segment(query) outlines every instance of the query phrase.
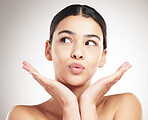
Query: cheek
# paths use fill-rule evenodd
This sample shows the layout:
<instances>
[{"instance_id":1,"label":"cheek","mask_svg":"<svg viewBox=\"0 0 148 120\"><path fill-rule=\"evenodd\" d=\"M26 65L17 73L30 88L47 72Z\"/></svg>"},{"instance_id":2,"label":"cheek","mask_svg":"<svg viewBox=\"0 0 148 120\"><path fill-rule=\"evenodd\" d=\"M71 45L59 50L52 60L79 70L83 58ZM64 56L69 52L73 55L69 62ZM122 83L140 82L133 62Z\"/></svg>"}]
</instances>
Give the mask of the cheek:
<instances>
[{"instance_id":1,"label":"cheek","mask_svg":"<svg viewBox=\"0 0 148 120\"><path fill-rule=\"evenodd\" d=\"M87 61L86 59L87 63L87 68L88 66L87 74L88 78L91 78L95 73L99 65L99 62L101 58L101 52L99 52L98 48L96 51L86 52L88 53L87 56Z\"/></svg>"},{"instance_id":2,"label":"cheek","mask_svg":"<svg viewBox=\"0 0 148 120\"><path fill-rule=\"evenodd\" d=\"M87 52L87 62L93 67L97 67L101 58L102 54L100 53L102 53L101 48L102 47L94 49L89 49Z\"/></svg>"},{"instance_id":3,"label":"cheek","mask_svg":"<svg viewBox=\"0 0 148 120\"><path fill-rule=\"evenodd\" d=\"M70 54L69 51L65 48L62 47L62 46L55 44L53 48L52 49L52 56L54 67L56 71L62 71L64 67L67 67L63 65L66 65L62 63L65 63L66 60L67 62Z\"/></svg>"},{"instance_id":4,"label":"cheek","mask_svg":"<svg viewBox=\"0 0 148 120\"><path fill-rule=\"evenodd\" d=\"M67 55L68 57L68 52L66 48L65 48L61 45L58 43L54 43L52 49L52 53L53 61L60 61L66 58Z\"/></svg>"}]
</instances>

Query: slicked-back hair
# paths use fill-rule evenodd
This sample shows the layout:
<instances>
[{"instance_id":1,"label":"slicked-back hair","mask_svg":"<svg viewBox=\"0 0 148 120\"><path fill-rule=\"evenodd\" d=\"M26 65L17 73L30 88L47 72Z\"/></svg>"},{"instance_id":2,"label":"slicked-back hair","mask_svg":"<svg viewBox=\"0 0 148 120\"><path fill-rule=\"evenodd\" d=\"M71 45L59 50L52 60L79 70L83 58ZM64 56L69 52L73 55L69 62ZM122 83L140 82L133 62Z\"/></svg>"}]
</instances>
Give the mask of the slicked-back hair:
<instances>
[{"instance_id":1,"label":"slicked-back hair","mask_svg":"<svg viewBox=\"0 0 148 120\"><path fill-rule=\"evenodd\" d=\"M103 35L103 49L106 49L107 47L107 36L106 25L105 21L101 15L93 8L89 6L85 5L75 4L68 6L60 11L60 12L55 15L51 22L50 29L50 34L49 43L52 44L53 34L56 28L56 27L59 23L61 21L65 18L72 15L74 16L81 15L84 17L88 18L89 17L93 18L93 20L97 22L101 28Z\"/></svg>"}]
</instances>

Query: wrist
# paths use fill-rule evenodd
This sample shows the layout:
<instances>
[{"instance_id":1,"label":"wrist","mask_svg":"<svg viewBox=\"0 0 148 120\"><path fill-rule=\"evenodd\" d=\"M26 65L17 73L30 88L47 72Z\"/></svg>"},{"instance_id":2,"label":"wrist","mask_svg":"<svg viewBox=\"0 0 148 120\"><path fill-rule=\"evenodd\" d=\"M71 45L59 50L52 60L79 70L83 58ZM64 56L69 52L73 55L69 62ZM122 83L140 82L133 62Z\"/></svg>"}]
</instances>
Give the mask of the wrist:
<instances>
[{"instance_id":1,"label":"wrist","mask_svg":"<svg viewBox=\"0 0 148 120\"><path fill-rule=\"evenodd\" d=\"M89 120L93 119L94 120L98 120L98 116L97 111L96 104L93 103L87 100L83 99L81 99L80 102L79 106L80 104L81 118L85 120Z\"/></svg>"},{"instance_id":2,"label":"wrist","mask_svg":"<svg viewBox=\"0 0 148 120\"><path fill-rule=\"evenodd\" d=\"M92 110L96 110L96 104L90 103L92 102L81 101L79 104L80 109L83 110L88 110L88 111Z\"/></svg>"},{"instance_id":3,"label":"wrist","mask_svg":"<svg viewBox=\"0 0 148 120\"><path fill-rule=\"evenodd\" d=\"M92 99L92 97L88 95L82 95L80 98L80 104L79 102L80 106L86 106L86 105L91 107L95 107L96 105L96 101Z\"/></svg>"},{"instance_id":4,"label":"wrist","mask_svg":"<svg viewBox=\"0 0 148 120\"><path fill-rule=\"evenodd\" d=\"M77 101L73 101L75 102L71 102L71 104L67 104L67 105L63 107L63 120L80 120L80 115L78 103Z\"/></svg>"},{"instance_id":5,"label":"wrist","mask_svg":"<svg viewBox=\"0 0 148 120\"><path fill-rule=\"evenodd\" d=\"M78 105L78 102L76 97L74 95L73 97L69 97L65 100L64 101L62 104L62 108L65 109L70 108L76 105Z\"/></svg>"}]
</instances>

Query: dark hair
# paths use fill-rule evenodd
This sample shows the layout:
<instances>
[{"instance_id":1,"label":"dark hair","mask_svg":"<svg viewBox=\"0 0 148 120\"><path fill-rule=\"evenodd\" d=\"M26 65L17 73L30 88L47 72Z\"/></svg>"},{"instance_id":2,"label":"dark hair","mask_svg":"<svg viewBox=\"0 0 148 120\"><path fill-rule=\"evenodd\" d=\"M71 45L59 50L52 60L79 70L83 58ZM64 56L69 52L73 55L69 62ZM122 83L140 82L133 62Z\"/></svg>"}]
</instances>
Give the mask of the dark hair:
<instances>
[{"instance_id":1,"label":"dark hair","mask_svg":"<svg viewBox=\"0 0 148 120\"><path fill-rule=\"evenodd\" d=\"M103 48L106 49L107 47L107 39L106 35L107 37L106 28L106 24L103 18L95 9L91 7L86 5L75 4L73 5L67 6L67 7L63 9L57 14L55 16L51 22L50 29L50 36L49 40L50 44L52 44L52 40L53 34L55 30L57 25L58 25L60 21L69 16L74 15L74 16L82 14L83 17L88 17L86 18L90 17L94 19L100 26L102 30L103 34Z\"/></svg>"}]
</instances>

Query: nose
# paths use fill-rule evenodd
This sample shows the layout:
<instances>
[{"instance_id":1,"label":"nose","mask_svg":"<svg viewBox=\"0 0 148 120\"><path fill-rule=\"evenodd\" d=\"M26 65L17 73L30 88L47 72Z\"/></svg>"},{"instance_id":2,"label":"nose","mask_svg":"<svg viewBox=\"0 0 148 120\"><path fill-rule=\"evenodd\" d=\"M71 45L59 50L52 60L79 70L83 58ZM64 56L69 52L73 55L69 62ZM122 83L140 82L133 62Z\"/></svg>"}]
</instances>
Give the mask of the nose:
<instances>
[{"instance_id":1,"label":"nose","mask_svg":"<svg viewBox=\"0 0 148 120\"><path fill-rule=\"evenodd\" d=\"M80 48L76 48L72 51L71 56L72 58L78 60L83 60L84 58L84 54L82 49Z\"/></svg>"},{"instance_id":2,"label":"nose","mask_svg":"<svg viewBox=\"0 0 148 120\"><path fill-rule=\"evenodd\" d=\"M83 59L83 56L75 55L72 56L72 57L77 60L82 59Z\"/></svg>"}]
</instances>

